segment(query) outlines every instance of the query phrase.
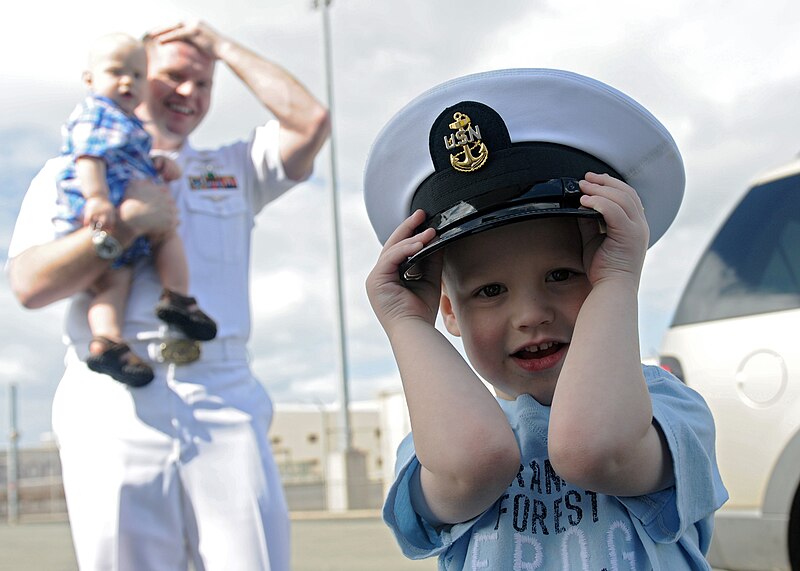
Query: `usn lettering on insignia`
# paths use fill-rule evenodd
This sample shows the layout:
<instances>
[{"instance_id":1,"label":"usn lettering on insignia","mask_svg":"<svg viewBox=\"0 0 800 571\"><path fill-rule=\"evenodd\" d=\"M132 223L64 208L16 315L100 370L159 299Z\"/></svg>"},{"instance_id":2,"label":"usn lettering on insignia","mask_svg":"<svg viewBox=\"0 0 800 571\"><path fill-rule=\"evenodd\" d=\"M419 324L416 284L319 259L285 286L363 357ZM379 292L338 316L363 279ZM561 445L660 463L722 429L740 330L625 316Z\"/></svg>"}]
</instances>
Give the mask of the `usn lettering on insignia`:
<instances>
[{"instance_id":1,"label":"usn lettering on insignia","mask_svg":"<svg viewBox=\"0 0 800 571\"><path fill-rule=\"evenodd\" d=\"M460 151L450 155L450 163L457 170L461 172L472 172L482 167L488 158L488 150L481 137L479 125L472 126L470 117L460 111L453 114L454 121L448 127L456 132L444 136L444 143L447 150L452 150L461 147Z\"/></svg>"}]
</instances>

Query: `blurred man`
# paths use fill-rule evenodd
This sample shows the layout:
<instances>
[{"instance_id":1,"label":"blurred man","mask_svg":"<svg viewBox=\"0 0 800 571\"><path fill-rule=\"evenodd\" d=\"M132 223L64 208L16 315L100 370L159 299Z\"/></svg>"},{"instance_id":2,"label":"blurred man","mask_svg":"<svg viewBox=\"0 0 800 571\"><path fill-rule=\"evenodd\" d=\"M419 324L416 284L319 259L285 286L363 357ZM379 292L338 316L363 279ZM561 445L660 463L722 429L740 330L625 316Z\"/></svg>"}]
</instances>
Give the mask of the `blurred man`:
<instances>
[{"instance_id":1,"label":"blurred man","mask_svg":"<svg viewBox=\"0 0 800 571\"><path fill-rule=\"evenodd\" d=\"M24 307L40 307L66 297L72 298L66 326L67 351L65 372L53 402L53 427L59 442L73 540L81 570L186 570L190 560L197 570L289 570L289 528L286 505L267 437L273 411L270 399L250 370L246 346L250 331L249 260L251 233L255 217L266 204L310 175L316 155L330 133L328 111L288 72L199 21L159 29L147 36L149 91L138 113L153 138L153 149L178 162L183 175L168 187L138 180L130 184L113 232L102 232L86 227L55 241L51 221L57 159L49 162L32 183L22 207L9 250L9 274L13 290ZM87 287L111 265L114 254L140 236L157 236L177 226L178 232L186 245L192 289L219 325L217 338L201 346L163 331L151 308L161 289L152 263L137 264L122 333L137 354L149 356L156 379L144 388L128 388L89 371L83 361L90 334L86 321ZM209 111L215 64L222 60L276 119L255 127L247 139L210 150L195 150L187 140Z\"/></svg>"}]
</instances>

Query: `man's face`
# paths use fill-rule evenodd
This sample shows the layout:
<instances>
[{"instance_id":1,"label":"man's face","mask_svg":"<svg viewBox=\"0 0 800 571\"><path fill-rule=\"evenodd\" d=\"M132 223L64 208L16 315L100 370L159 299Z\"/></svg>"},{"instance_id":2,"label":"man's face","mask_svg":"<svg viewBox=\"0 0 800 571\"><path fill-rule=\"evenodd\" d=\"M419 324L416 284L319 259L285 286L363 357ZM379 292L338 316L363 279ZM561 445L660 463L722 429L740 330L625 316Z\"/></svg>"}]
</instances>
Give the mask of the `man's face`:
<instances>
[{"instance_id":1,"label":"man's face","mask_svg":"<svg viewBox=\"0 0 800 571\"><path fill-rule=\"evenodd\" d=\"M522 394L530 394L545 406L551 403L558 377L568 350L579 311L592 288L584 272L581 237L575 218L546 218L512 224L464 238L447 247L444 256L444 285L441 309L448 332L462 338L466 353L472 365L481 376L492 384L501 398L513 399Z\"/></svg>"},{"instance_id":2,"label":"man's face","mask_svg":"<svg viewBox=\"0 0 800 571\"><path fill-rule=\"evenodd\" d=\"M178 148L202 121L209 109L214 69L214 60L190 44L176 41L163 44L155 44L148 48L149 64L148 71L149 91L145 104L140 112L155 140L155 145L159 148Z\"/></svg>"}]
</instances>

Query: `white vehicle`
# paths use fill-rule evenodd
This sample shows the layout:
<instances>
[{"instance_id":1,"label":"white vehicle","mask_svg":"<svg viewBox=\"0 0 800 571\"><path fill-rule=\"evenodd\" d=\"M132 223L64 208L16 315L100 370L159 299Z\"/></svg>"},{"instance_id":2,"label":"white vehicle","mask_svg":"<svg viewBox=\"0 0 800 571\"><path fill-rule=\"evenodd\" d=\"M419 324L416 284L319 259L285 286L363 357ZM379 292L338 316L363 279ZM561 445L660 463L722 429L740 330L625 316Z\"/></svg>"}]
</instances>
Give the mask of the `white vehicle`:
<instances>
[{"instance_id":1,"label":"white vehicle","mask_svg":"<svg viewBox=\"0 0 800 571\"><path fill-rule=\"evenodd\" d=\"M718 466L731 498L717 514L714 535L708 559L713 566L733 570L800 570L800 159L755 181L717 233L699 261L685 289L662 345L660 363L703 395L715 416Z\"/></svg>"}]
</instances>

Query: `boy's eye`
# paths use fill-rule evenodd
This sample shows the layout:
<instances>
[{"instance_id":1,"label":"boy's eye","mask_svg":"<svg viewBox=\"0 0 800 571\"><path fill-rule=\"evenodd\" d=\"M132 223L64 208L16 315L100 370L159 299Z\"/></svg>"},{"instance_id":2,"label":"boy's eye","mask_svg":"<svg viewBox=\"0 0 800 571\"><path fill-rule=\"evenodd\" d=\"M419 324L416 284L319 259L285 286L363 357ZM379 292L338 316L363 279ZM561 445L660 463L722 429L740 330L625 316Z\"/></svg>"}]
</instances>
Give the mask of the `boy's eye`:
<instances>
[{"instance_id":1,"label":"boy's eye","mask_svg":"<svg viewBox=\"0 0 800 571\"><path fill-rule=\"evenodd\" d=\"M553 282L559 282L568 280L571 277L577 273L573 271L568 269L558 269L554 270L547 276L546 281Z\"/></svg>"},{"instance_id":2,"label":"boy's eye","mask_svg":"<svg viewBox=\"0 0 800 571\"><path fill-rule=\"evenodd\" d=\"M484 286L478 290L477 295L480 297L494 297L501 294L505 291L505 287L500 284L491 284Z\"/></svg>"}]
</instances>

